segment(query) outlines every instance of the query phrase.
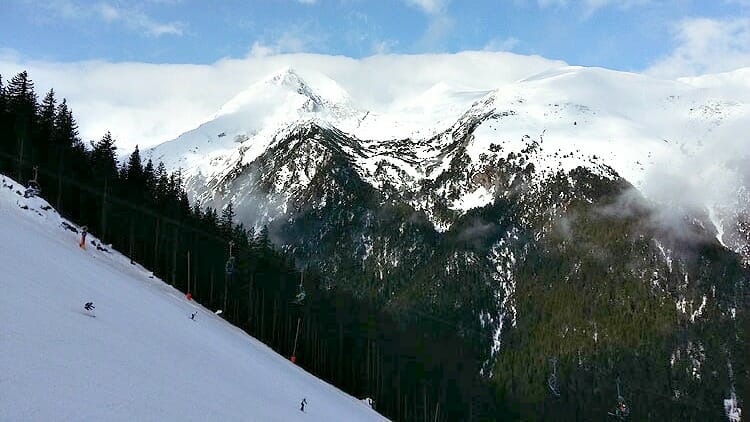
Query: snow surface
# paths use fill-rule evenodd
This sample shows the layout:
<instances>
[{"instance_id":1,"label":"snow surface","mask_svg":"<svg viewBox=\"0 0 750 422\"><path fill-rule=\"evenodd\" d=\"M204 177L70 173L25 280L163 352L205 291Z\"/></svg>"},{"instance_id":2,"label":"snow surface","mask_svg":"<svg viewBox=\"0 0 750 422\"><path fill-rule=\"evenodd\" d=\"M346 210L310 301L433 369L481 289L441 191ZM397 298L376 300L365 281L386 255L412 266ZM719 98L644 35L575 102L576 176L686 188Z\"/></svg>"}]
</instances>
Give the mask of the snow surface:
<instances>
[{"instance_id":1,"label":"snow surface","mask_svg":"<svg viewBox=\"0 0 750 422\"><path fill-rule=\"evenodd\" d=\"M5 421L135 421L206 421L373 421L386 420L367 404L314 377L194 301L188 303L183 294L154 277L143 267L131 264L128 258L105 246L108 252L100 251L90 243L85 251L78 247L78 235L62 227L64 220L40 198L23 199L23 187L1 175L4 187L0 188L0 291L0 420ZM90 317L83 309L84 302L94 301L96 317ZM299 411L301 399L307 399L305 414ZM188 317L198 311L194 322ZM89 240L98 244L97 238L89 236Z\"/></svg>"}]
</instances>

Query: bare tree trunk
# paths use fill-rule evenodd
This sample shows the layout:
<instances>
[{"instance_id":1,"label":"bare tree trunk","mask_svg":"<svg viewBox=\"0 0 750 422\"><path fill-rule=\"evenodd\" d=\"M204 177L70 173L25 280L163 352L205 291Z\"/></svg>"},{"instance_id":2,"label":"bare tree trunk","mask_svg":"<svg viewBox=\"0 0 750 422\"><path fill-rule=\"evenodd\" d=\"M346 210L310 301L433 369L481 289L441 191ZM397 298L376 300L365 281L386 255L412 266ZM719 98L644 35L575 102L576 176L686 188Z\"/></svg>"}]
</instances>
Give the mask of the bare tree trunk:
<instances>
[{"instance_id":1,"label":"bare tree trunk","mask_svg":"<svg viewBox=\"0 0 750 422\"><path fill-rule=\"evenodd\" d=\"M273 314L272 327L272 332L271 341L274 345L277 337L276 329L277 315L277 304L278 304L277 300L277 296L274 296Z\"/></svg>"},{"instance_id":2,"label":"bare tree trunk","mask_svg":"<svg viewBox=\"0 0 750 422\"><path fill-rule=\"evenodd\" d=\"M191 284L191 279L190 256L190 252L188 249L187 254L187 293L191 293L191 288L190 290Z\"/></svg>"},{"instance_id":3,"label":"bare tree trunk","mask_svg":"<svg viewBox=\"0 0 750 422\"><path fill-rule=\"evenodd\" d=\"M260 311L261 325L260 330L261 336L261 340L265 338L264 336L265 332L265 311L264 313L265 307L265 290L263 289L261 293L261 307Z\"/></svg>"},{"instance_id":4,"label":"bare tree trunk","mask_svg":"<svg viewBox=\"0 0 750 422\"><path fill-rule=\"evenodd\" d=\"M250 326L253 306L252 301L253 276L254 275L250 274L250 278L248 290L248 326Z\"/></svg>"},{"instance_id":5,"label":"bare tree trunk","mask_svg":"<svg viewBox=\"0 0 750 422\"><path fill-rule=\"evenodd\" d=\"M129 245L129 256L131 264L134 264L135 259L134 252L134 221L132 217L131 216L130 223L130 229L129 238L130 236Z\"/></svg>"},{"instance_id":6,"label":"bare tree trunk","mask_svg":"<svg viewBox=\"0 0 750 422\"><path fill-rule=\"evenodd\" d=\"M173 240L173 246L172 269L172 275L171 279L172 279L171 285L176 286L177 259L178 236L178 230L176 226L175 228Z\"/></svg>"},{"instance_id":7,"label":"bare tree trunk","mask_svg":"<svg viewBox=\"0 0 750 422\"><path fill-rule=\"evenodd\" d=\"M197 277L198 279L199 270L197 267L195 271L194 271L192 283L192 287L194 291L192 292L194 297L197 297L198 293L198 288Z\"/></svg>"},{"instance_id":8,"label":"bare tree trunk","mask_svg":"<svg viewBox=\"0 0 750 422\"><path fill-rule=\"evenodd\" d=\"M225 273L224 293L223 308L222 308L224 312L227 312L227 295L228 291L229 275Z\"/></svg>"},{"instance_id":9,"label":"bare tree trunk","mask_svg":"<svg viewBox=\"0 0 750 422\"><path fill-rule=\"evenodd\" d=\"M153 263L155 268L158 268L158 252L160 236L160 220L157 216L156 221L155 235L154 250L154 259Z\"/></svg>"},{"instance_id":10,"label":"bare tree trunk","mask_svg":"<svg viewBox=\"0 0 750 422\"><path fill-rule=\"evenodd\" d=\"M215 279L213 271L212 271L210 275L210 288L209 299L209 303L213 304L214 284L214 279Z\"/></svg>"},{"instance_id":11,"label":"bare tree trunk","mask_svg":"<svg viewBox=\"0 0 750 422\"><path fill-rule=\"evenodd\" d=\"M63 166L63 156L60 152L60 157L58 169L58 185L56 201L56 209L59 210L61 209L62 185L62 181L63 177L62 178Z\"/></svg>"},{"instance_id":12,"label":"bare tree trunk","mask_svg":"<svg viewBox=\"0 0 750 422\"><path fill-rule=\"evenodd\" d=\"M109 180L105 179L103 194L102 206L101 215L101 234L100 238L103 244L105 243L106 233L106 206L108 186L108 181Z\"/></svg>"},{"instance_id":13,"label":"bare tree trunk","mask_svg":"<svg viewBox=\"0 0 750 422\"><path fill-rule=\"evenodd\" d=\"M338 356L339 362L344 362L344 348L343 327L343 323L339 320L339 351ZM340 382L343 381L344 376L343 371L343 365L339 365L338 371L339 377Z\"/></svg>"},{"instance_id":14,"label":"bare tree trunk","mask_svg":"<svg viewBox=\"0 0 750 422\"><path fill-rule=\"evenodd\" d=\"M25 136L19 136L19 141L20 145L19 152L19 157L18 162L19 160L17 179L19 183L23 183L22 173L23 169L23 160L24 140Z\"/></svg>"}]
</instances>

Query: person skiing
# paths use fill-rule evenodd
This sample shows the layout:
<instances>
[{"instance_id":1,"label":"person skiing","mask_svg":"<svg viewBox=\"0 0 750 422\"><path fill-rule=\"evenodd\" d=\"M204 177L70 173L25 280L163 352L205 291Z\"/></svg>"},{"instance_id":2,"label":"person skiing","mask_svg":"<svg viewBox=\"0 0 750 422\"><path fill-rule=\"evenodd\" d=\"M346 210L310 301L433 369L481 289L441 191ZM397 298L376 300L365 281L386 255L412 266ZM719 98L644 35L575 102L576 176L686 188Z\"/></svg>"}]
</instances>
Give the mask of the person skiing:
<instances>
[{"instance_id":1,"label":"person skiing","mask_svg":"<svg viewBox=\"0 0 750 422\"><path fill-rule=\"evenodd\" d=\"M303 400L301 402L301 406L300 410L303 412L304 412L305 405L307 404L306 399L307 398L303 398Z\"/></svg>"},{"instance_id":2,"label":"person skiing","mask_svg":"<svg viewBox=\"0 0 750 422\"><path fill-rule=\"evenodd\" d=\"M197 311L196 311L192 313L190 318L191 320L195 320L195 317L197 313Z\"/></svg>"},{"instance_id":3,"label":"person skiing","mask_svg":"<svg viewBox=\"0 0 750 422\"><path fill-rule=\"evenodd\" d=\"M87 232L87 226L82 226L84 227L81 227L82 232L81 233L81 237L79 245L80 248L86 250L85 243Z\"/></svg>"},{"instance_id":4,"label":"person skiing","mask_svg":"<svg viewBox=\"0 0 750 422\"><path fill-rule=\"evenodd\" d=\"M96 308L95 307L93 304L93 302L86 302L84 306L85 310L90 311L91 311Z\"/></svg>"}]
</instances>

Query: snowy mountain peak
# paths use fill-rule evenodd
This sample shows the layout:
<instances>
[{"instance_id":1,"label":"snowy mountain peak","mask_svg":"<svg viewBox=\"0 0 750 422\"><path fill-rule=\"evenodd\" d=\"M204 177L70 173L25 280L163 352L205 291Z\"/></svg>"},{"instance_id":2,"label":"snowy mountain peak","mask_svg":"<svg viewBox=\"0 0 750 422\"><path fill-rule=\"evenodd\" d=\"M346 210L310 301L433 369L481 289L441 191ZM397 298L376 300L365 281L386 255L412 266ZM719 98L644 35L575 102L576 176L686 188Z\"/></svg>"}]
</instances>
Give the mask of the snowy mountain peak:
<instances>
[{"instance_id":1,"label":"snowy mountain peak","mask_svg":"<svg viewBox=\"0 0 750 422\"><path fill-rule=\"evenodd\" d=\"M314 83L309 83L290 67L285 67L273 73L252 85L232 98L220 108L213 118L235 113L260 112L280 104L286 108L293 107L298 113L328 113L337 118L344 118L357 113L349 94L334 81L322 75L311 75ZM287 117L296 117L294 112Z\"/></svg>"},{"instance_id":2,"label":"snowy mountain peak","mask_svg":"<svg viewBox=\"0 0 750 422\"><path fill-rule=\"evenodd\" d=\"M292 67L287 66L266 77L262 82L268 84L283 86L295 89L306 87L306 83Z\"/></svg>"}]
</instances>

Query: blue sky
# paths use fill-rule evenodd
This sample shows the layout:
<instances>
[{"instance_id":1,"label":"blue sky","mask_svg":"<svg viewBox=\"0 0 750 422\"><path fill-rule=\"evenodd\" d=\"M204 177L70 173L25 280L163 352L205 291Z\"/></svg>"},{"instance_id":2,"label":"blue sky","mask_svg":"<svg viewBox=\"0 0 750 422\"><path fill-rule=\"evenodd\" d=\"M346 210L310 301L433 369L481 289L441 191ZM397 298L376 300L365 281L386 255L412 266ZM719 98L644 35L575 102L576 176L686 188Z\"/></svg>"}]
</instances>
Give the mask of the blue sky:
<instances>
[{"instance_id":1,"label":"blue sky","mask_svg":"<svg viewBox=\"0 0 750 422\"><path fill-rule=\"evenodd\" d=\"M219 0L215 1L191 0L5 0L0 17L0 48L29 59L62 62L90 60L209 64L224 58L241 58L250 55L305 52L361 58L376 54L450 53L467 50L503 50L523 54L536 54L578 65L599 66L622 70L643 70L679 48L681 26L687 21L703 18L719 22L735 20L750 15L750 0L451 0Z\"/></svg>"}]
</instances>

